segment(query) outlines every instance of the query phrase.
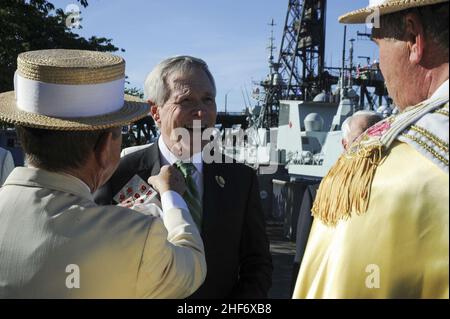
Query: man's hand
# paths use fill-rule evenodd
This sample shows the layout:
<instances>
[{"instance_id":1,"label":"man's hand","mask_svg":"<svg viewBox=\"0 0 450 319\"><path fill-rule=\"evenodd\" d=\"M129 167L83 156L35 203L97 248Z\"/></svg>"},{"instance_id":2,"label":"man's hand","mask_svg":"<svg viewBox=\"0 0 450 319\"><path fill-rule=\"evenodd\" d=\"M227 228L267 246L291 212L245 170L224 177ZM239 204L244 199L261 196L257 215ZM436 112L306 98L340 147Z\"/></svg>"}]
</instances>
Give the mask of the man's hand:
<instances>
[{"instance_id":1,"label":"man's hand","mask_svg":"<svg viewBox=\"0 0 450 319\"><path fill-rule=\"evenodd\" d=\"M161 194L169 190L175 191L181 195L183 195L186 189L185 181L183 175L176 168L172 166L167 165L162 167L160 172L157 176L152 176L148 179L148 183L151 185Z\"/></svg>"}]
</instances>

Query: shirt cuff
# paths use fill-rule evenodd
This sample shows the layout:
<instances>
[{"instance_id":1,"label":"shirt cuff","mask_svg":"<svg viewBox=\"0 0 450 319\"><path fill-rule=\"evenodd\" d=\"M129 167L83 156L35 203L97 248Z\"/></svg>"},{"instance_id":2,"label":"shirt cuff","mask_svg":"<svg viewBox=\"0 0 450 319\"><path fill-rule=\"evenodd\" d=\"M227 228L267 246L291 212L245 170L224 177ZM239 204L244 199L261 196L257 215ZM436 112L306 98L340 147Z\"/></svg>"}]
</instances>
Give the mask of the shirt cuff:
<instances>
[{"instance_id":1,"label":"shirt cuff","mask_svg":"<svg viewBox=\"0 0 450 319\"><path fill-rule=\"evenodd\" d=\"M161 200L162 212L161 217L164 218L164 213L173 208L189 211L189 210L185 201L180 194L174 191L165 191L161 196Z\"/></svg>"}]
</instances>

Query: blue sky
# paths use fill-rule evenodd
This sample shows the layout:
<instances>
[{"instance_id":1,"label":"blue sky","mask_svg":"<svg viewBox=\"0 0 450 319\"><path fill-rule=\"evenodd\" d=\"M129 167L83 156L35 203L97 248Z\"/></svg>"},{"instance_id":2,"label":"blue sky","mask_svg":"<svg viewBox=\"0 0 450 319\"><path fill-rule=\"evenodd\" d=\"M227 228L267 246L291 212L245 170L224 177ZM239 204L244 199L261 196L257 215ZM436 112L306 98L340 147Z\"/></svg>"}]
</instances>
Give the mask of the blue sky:
<instances>
[{"instance_id":1,"label":"blue sky","mask_svg":"<svg viewBox=\"0 0 450 319\"><path fill-rule=\"evenodd\" d=\"M268 72L267 63L268 52L266 49L271 28L268 24L273 17L276 24L274 32L275 44L279 48L289 0L123 0L90 0L88 8L81 8L82 29L74 31L85 37L94 35L112 38L115 45L120 48L124 48L127 52L118 52L127 62L126 72L129 77L130 86L141 88L148 72L162 59L176 55L192 55L204 59L209 65L217 84L217 103L219 111L224 110L225 95L228 91L228 111L240 111L245 107L241 91L245 86L251 94L253 82L262 80ZM366 6L369 0L328 0L327 27L326 60L327 65L340 66L344 27L337 22L338 16L348 11ZM376 46L366 39L355 42L355 56L369 56L376 60L377 56ZM348 27L348 38L356 38L356 31L365 31L365 25ZM56 7L64 8L75 1L65 0L52 0Z\"/></svg>"}]
</instances>

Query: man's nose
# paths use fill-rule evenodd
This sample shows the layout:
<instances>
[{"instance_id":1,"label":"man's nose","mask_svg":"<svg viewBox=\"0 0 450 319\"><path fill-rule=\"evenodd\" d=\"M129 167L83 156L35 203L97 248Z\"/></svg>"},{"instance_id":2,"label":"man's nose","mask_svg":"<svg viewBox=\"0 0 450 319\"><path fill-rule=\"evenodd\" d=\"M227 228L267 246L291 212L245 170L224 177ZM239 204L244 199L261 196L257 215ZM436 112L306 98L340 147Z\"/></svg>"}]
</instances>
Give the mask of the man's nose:
<instances>
[{"instance_id":1,"label":"man's nose","mask_svg":"<svg viewBox=\"0 0 450 319\"><path fill-rule=\"evenodd\" d=\"M207 112L204 108L200 107L198 107L194 109L193 113L194 117L198 119L202 119L206 116Z\"/></svg>"},{"instance_id":2,"label":"man's nose","mask_svg":"<svg viewBox=\"0 0 450 319\"><path fill-rule=\"evenodd\" d=\"M201 109L198 109L196 112L196 117L201 118L205 115L205 111Z\"/></svg>"}]
</instances>

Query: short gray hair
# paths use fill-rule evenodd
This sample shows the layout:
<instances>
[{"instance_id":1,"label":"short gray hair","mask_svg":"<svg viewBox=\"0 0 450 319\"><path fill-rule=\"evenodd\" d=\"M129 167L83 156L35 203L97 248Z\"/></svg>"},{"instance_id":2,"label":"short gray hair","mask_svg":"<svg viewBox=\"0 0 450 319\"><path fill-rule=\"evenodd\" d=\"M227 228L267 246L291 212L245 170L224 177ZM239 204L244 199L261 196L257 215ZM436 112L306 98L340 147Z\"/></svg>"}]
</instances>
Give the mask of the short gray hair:
<instances>
[{"instance_id":1,"label":"short gray hair","mask_svg":"<svg viewBox=\"0 0 450 319\"><path fill-rule=\"evenodd\" d=\"M372 126L383 119L383 118L380 114L373 111L366 110L362 110L362 111L355 112L352 116L348 117L342 124L341 126L342 134L343 139L348 140L351 130L350 125L352 120L356 117L363 116L367 118L369 123L369 127Z\"/></svg>"},{"instance_id":2,"label":"short gray hair","mask_svg":"<svg viewBox=\"0 0 450 319\"><path fill-rule=\"evenodd\" d=\"M420 17L426 36L443 49L448 55L449 49L449 7L448 2L439 4L431 5L405 10L390 14L382 15L380 20L381 28L373 28L372 33L372 38L388 38L400 40L404 38L406 27L405 18L408 13L416 13Z\"/></svg>"},{"instance_id":3,"label":"short gray hair","mask_svg":"<svg viewBox=\"0 0 450 319\"><path fill-rule=\"evenodd\" d=\"M147 77L145 82L144 89L145 98L150 101L161 107L163 106L170 96L170 89L167 82L168 76L179 72L186 72L195 68L199 68L203 70L209 78L214 89L214 94L216 94L216 90L215 81L205 61L201 60L201 59L189 56L176 56L162 61L153 69Z\"/></svg>"}]
</instances>

